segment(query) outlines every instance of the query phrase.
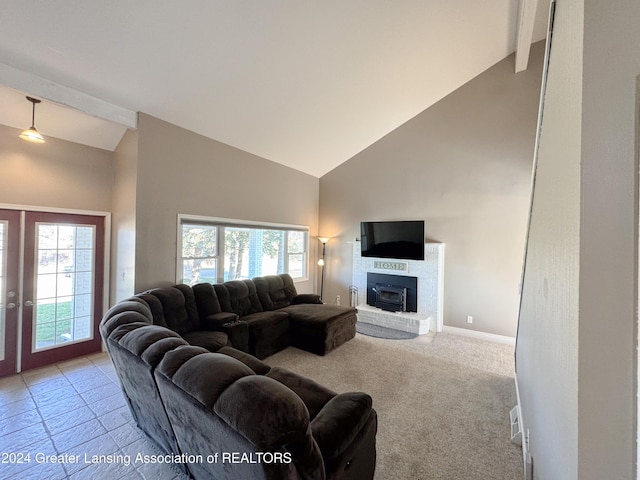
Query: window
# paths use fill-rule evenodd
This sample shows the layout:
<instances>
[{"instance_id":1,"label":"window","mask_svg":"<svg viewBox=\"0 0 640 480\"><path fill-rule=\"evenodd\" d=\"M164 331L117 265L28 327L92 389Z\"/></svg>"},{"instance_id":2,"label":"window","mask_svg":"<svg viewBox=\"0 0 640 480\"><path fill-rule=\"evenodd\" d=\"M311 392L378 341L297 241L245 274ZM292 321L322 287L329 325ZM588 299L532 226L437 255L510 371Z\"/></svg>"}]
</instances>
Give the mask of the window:
<instances>
[{"instance_id":1,"label":"window","mask_svg":"<svg viewBox=\"0 0 640 480\"><path fill-rule=\"evenodd\" d=\"M219 283L230 280L252 278L258 276L288 272L294 279L306 279L307 273L308 228L304 227L267 224L251 224L222 219L204 219L184 216L179 218L178 246L179 250L178 281L190 285L198 283Z\"/></svg>"}]
</instances>

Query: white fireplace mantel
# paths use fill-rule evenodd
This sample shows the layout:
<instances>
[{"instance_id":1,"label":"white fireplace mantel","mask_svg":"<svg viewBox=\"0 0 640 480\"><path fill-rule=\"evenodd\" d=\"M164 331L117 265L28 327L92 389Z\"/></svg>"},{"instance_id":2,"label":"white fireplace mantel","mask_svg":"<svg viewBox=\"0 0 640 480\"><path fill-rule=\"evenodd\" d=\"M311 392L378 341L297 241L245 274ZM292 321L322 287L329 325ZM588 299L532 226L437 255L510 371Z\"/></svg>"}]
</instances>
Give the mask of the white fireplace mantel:
<instances>
[{"instance_id":1,"label":"white fireplace mantel","mask_svg":"<svg viewBox=\"0 0 640 480\"><path fill-rule=\"evenodd\" d=\"M357 288L357 295L358 321L364 322L413 333L424 334L430 332L441 332L443 325L443 302L444 244L433 242L425 243L425 260L400 260L366 257L361 257L361 244L356 240L353 244L353 258L352 285ZM389 312L367 305L366 301L367 279L368 272L418 277L417 312Z\"/></svg>"}]
</instances>

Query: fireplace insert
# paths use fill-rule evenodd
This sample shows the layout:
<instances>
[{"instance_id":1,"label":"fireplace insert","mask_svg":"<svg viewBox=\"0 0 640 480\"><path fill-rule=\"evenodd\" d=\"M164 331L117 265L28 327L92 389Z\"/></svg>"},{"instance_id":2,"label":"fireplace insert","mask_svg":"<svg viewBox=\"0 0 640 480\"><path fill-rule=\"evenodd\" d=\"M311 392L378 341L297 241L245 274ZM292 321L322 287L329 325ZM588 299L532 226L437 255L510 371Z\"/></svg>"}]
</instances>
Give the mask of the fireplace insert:
<instances>
[{"instance_id":1,"label":"fireplace insert","mask_svg":"<svg viewBox=\"0 0 640 480\"><path fill-rule=\"evenodd\" d=\"M394 312L417 312L417 277L394 275L367 272L367 285L366 300L367 304L375 307Z\"/></svg>"},{"instance_id":2,"label":"fireplace insert","mask_svg":"<svg viewBox=\"0 0 640 480\"><path fill-rule=\"evenodd\" d=\"M376 294L375 306L383 310L394 312L402 311L402 312L406 311L406 298L407 290L406 288L389 285L376 284L374 291Z\"/></svg>"}]
</instances>

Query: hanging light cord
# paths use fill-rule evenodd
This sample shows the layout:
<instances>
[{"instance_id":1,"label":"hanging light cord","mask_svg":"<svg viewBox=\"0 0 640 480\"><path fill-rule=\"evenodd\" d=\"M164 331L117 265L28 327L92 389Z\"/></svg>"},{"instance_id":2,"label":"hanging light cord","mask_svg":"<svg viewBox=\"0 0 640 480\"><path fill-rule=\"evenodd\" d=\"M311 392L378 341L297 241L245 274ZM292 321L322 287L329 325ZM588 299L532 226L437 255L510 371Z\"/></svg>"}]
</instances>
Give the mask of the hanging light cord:
<instances>
[{"instance_id":1,"label":"hanging light cord","mask_svg":"<svg viewBox=\"0 0 640 480\"><path fill-rule=\"evenodd\" d=\"M35 129L35 107L36 103L40 103L41 101L32 97L27 96L27 98L32 104L32 123L31 128Z\"/></svg>"}]
</instances>

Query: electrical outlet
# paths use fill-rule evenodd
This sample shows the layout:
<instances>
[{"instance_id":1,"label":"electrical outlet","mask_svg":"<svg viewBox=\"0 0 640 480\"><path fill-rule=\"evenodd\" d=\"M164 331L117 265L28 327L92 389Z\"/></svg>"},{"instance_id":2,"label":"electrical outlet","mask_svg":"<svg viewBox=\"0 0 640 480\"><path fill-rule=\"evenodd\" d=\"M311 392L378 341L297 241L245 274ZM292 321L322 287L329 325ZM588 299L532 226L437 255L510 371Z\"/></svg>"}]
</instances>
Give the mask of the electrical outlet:
<instances>
[{"instance_id":1,"label":"electrical outlet","mask_svg":"<svg viewBox=\"0 0 640 480\"><path fill-rule=\"evenodd\" d=\"M336 295L336 305L340 305L341 303L341 299L340 295Z\"/></svg>"},{"instance_id":2,"label":"electrical outlet","mask_svg":"<svg viewBox=\"0 0 640 480\"><path fill-rule=\"evenodd\" d=\"M469 315L466 318L466 323L469 324L473 324L473 316Z\"/></svg>"}]
</instances>

